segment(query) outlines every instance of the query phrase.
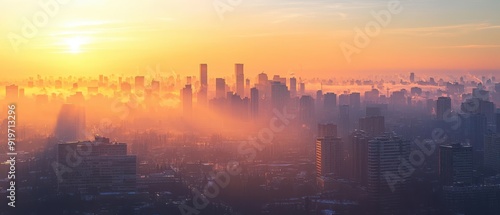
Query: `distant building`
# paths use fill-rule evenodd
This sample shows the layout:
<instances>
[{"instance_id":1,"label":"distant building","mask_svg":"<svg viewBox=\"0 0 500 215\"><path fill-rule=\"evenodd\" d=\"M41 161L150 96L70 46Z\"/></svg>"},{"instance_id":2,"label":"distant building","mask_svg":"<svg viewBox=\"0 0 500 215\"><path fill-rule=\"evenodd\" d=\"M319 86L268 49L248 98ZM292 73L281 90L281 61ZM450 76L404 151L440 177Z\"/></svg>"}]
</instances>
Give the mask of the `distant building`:
<instances>
[{"instance_id":1,"label":"distant building","mask_svg":"<svg viewBox=\"0 0 500 215\"><path fill-rule=\"evenodd\" d=\"M335 117L335 113L337 109L337 95L334 93L327 93L324 95L323 110L325 114L325 119L328 121L332 121Z\"/></svg>"},{"instance_id":2,"label":"distant building","mask_svg":"<svg viewBox=\"0 0 500 215\"><path fill-rule=\"evenodd\" d=\"M236 92L239 96L244 97L245 95L244 80L245 82L244 73L244 65L242 64L236 64L235 67L236 86Z\"/></svg>"},{"instance_id":3,"label":"distant building","mask_svg":"<svg viewBox=\"0 0 500 215\"><path fill-rule=\"evenodd\" d=\"M366 109L366 117L381 116L382 116L381 108L379 107L373 107L367 106Z\"/></svg>"},{"instance_id":4,"label":"distant building","mask_svg":"<svg viewBox=\"0 0 500 215\"><path fill-rule=\"evenodd\" d=\"M495 122L496 126L496 132L499 133L500 133L500 112L497 112L495 115L495 119L496 123Z\"/></svg>"},{"instance_id":5,"label":"distant building","mask_svg":"<svg viewBox=\"0 0 500 215\"><path fill-rule=\"evenodd\" d=\"M291 77L293 78L290 78L290 95L293 99L294 98L297 96L297 81L295 77Z\"/></svg>"},{"instance_id":6,"label":"distant building","mask_svg":"<svg viewBox=\"0 0 500 215\"><path fill-rule=\"evenodd\" d=\"M277 81L273 81L271 87L271 100L272 108L277 108L275 109L282 111L286 104L287 104L290 97L290 93L287 88L286 84Z\"/></svg>"},{"instance_id":7,"label":"distant building","mask_svg":"<svg viewBox=\"0 0 500 215\"><path fill-rule=\"evenodd\" d=\"M454 214L500 214L500 184L487 184L485 185L469 185L447 186L443 187L444 206L448 210Z\"/></svg>"},{"instance_id":8,"label":"distant building","mask_svg":"<svg viewBox=\"0 0 500 215\"><path fill-rule=\"evenodd\" d=\"M348 105L341 105L339 109L339 121L340 135L342 138L346 138L349 134L351 130L350 113L350 109Z\"/></svg>"},{"instance_id":9,"label":"distant building","mask_svg":"<svg viewBox=\"0 0 500 215\"><path fill-rule=\"evenodd\" d=\"M18 86L16 85L8 85L10 86L6 86L6 97L5 97L8 102L17 101L18 97L19 97L19 93Z\"/></svg>"},{"instance_id":10,"label":"distant building","mask_svg":"<svg viewBox=\"0 0 500 215\"><path fill-rule=\"evenodd\" d=\"M314 99L310 96L301 96L300 100L299 109L299 113L300 121L305 124L309 126L310 126L314 123L315 119L315 110Z\"/></svg>"},{"instance_id":11,"label":"distant building","mask_svg":"<svg viewBox=\"0 0 500 215\"><path fill-rule=\"evenodd\" d=\"M207 64L201 64L200 67L200 86L197 99L199 99L197 101L199 104L206 105L208 100L208 68Z\"/></svg>"},{"instance_id":12,"label":"distant building","mask_svg":"<svg viewBox=\"0 0 500 215\"><path fill-rule=\"evenodd\" d=\"M360 93L351 93L349 96L349 104L353 111L359 111L359 110L361 106L361 102Z\"/></svg>"},{"instance_id":13,"label":"distant building","mask_svg":"<svg viewBox=\"0 0 500 215\"><path fill-rule=\"evenodd\" d=\"M349 105L349 94L343 94L339 95L339 106L345 105Z\"/></svg>"},{"instance_id":14,"label":"distant building","mask_svg":"<svg viewBox=\"0 0 500 215\"><path fill-rule=\"evenodd\" d=\"M472 183L473 177L473 151L471 146L464 146L460 144L453 144L449 145L444 145L440 146L439 155L439 173L441 182L443 185L468 184Z\"/></svg>"},{"instance_id":15,"label":"distant building","mask_svg":"<svg viewBox=\"0 0 500 215\"><path fill-rule=\"evenodd\" d=\"M145 88L145 77L143 76L136 76L135 79L135 88L134 88L137 92L137 90L141 91L139 90L144 90Z\"/></svg>"},{"instance_id":16,"label":"distant building","mask_svg":"<svg viewBox=\"0 0 500 215\"><path fill-rule=\"evenodd\" d=\"M484 166L487 170L495 172L496 174L500 173L500 133L495 133L491 132L485 135L484 144Z\"/></svg>"},{"instance_id":17,"label":"distant building","mask_svg":"<svg viewBox=\"0 0 500 215\"><path fill-rule=\"evenodd\" d=\"M66 193L95 194L106 192L132 192L136 191L136 156L131 155L127 155L127 145L124 143L111 143L108 138L96 137L94 141L76 142L71 142L58 144L58 161L59 165L69 166L73 170L60 175L58 186L59 192ZM78 152L79 158L77 165L67 162L74 162L67 158Z\"/></svg>"},{"instance_id":18,"label":"distant building","mask_svg":"<svg viewBox=\"0 0 500 215\"><path fill-rule=\"evenodd\" d=\"M226 98L226 84L225 79L221 78L217 78L216 81L216 98L220 99L221 98Z\"/></svg>"},{"instance_id":19,"label":"distant building","mask_svg":"<svg viewBox=\"0 0 500 215\"><path fill-rule=\"evenodd\" d=\"M317 139L316 144L316 171L317 177L324 176L331 174L334 176L340 174L341 163L342 159L342 140L333 136L324 136L326 137L321 137Z\"/></svg>"},{"instance_id":20,"label":"distant building","mask_svg":"<svg viewBox=\"0 0 500 215\"><path fill-rule=\"evenodd\" d=\"M73 104L63 104L59 112L56 125L54 134L56 138L60 141L66 142L73 141L77 141L82 140L86 138L86 120L85 107L79 105Z\"/></svg>"},{"instance_id":21,"label":"distant building","mask_svg":"<svg viewBox=\"0 0 500 215\"><path fill-rule=\"evenodd\" d=\"M410 142L392 134L386 134L369 141L368 146L368 186L367 188L370 201L375 208L374 209L382 214L400 214L401 206L401 201L407 189L410 174L402 174L400 169L401 159L408 158L410 154ZM398 183L392 183L386 179L397 180Z\"/></svg>"},{"instance_id":22,"label":"distant building","mask_svg":"<svg viewBox=\"0 0 500 215\"><path fill-rule=\"evenodd\" d=\"M318 124L318 138L326 137L330 136L331 137L337 137L337 126L334 124Z\"/></svg>"},{"instance_id":23,"label":"distant building","mask_svg":"<svg viewBox=\"0 0 500 215\"><path fill-rule=\"evenodd\" d=\"M300 91L300 95L305 95L306 87L305 83L300 83L300 89L299 87Z\"/></svg>"},{"instance_id":24,"label":"distant building","mask_svg":"<svg viewBox=\"0 0 500 215\"><path fill-rule=\"evenodd\" d=\"M444 119L444 115L447 111L450 112L451 110L451 98L449 97L439 97L436 104L436 117L438 120L442 120Z\"/></svg>"},{"instance_id":25,"label":"distant building","mask_svg":"<svg viewBox=\"0 0 500 215\"><path fill-rule=\"evenodd\" d=\"M255 88L251 88L250 93L250 115L252 119L257 119L259 116L259 99L260 99L259 95L259 91L258 89L254 87Z\"/></svg>"},{"instance_id":26,"label":"distant building","mask_svg":"<svg viewBox=\"0 0 500 215\"><path fill-rule=\"evenodd\" d=\"M182 89L182 101L183 111L184 115L189 116L192 114L192 90L191 85L185 85L185 88Z\"/></svg>"},{"instance_id":27,"label":"distant building","mask_svg":"<svg viewBox=\"0 0 500 215\"><path fill-rule=\"evenodd\" d=\"M352 175L353 179L361 184L366 187L368 179L368 144L370 137L364 131L356 130L349 136L352 149L351 158L352 156Z\"/></svg>"},{"instance_id":28,"label":"distant building","mask_svg":"<svg viewBox=\"0 0 500 215\"><path fill-rule=\"evenodd\" d=\"M383 134L385 131L385 118L382 116L369 116L371 117L367 117L361 118L359 120L359 129L365 131L368 135L373 136L377 136Z\"/></svg>"}]
</instances>

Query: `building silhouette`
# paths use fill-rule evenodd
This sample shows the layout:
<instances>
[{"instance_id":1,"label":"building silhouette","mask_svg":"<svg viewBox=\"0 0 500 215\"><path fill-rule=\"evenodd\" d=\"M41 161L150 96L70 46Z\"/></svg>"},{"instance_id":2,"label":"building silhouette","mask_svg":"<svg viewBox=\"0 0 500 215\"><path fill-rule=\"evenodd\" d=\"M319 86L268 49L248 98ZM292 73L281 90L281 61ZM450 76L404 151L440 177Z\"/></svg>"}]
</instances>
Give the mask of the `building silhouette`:
<instances>
[{"instance_id":1,"label":"building silhouette","mask_svg":"<svg viewBox=\"0 0 500 215\"><path fill-rule=\"evenodd\" d=\"M56 125L54 134L57 139L64 142L84 140L86 137L86 115L84 106L73 104L63 104L59 112Z\"/></svg>"},{"instance_id":2,"label":"building silhouette","mask_svg":"<svg viewBox=\"0 0 500 215\"><path fill-rule=\"evenodd\" d=\"M442 120L444 119L444 115L447 111L451 111L451 98L449 97L439 97L436 104L436 117L438 120Z\"/></svg>"},{"instance_id":3,"label":"building silhouette","mask_svg":"<svg viewBox=\"0 0 500 215\"><path fill-rule=\"evenodd\" d=\"M473 150L471 146L466 146L456 143L457 144L444 145L440 146L439 151L439 170L440 180L443 185L468 184L471 184L473 179Z\"/></svg>"},{"instance_id":4,"label":"building silhouette","mask_svg":"<svg viewBox=\"0 0 500 215\"><path fill-rule=\"evenodd\" d=\"M244 97L245 95L245 90L244 83L245 85L244 70L244 65L242 64L236 64L235 67L236 86L236 93L241 96Z\"/></svg>"},{"instance_id":5,"label":"building silhouette","mask_svg":"<svg viewBox=\"0 0 500 215\"><path fill-rule=\"evenodd\" d=\"M66 172L59 176L58 185L59 192L64 193L93 194L116 192L126 193L136 191L136 172L137 167L136 160L136 156L131 155L127 155L127 144L123 143L111 143L108 138L100 137L95 137L95 141L73 142L62 143L57 145L58 164L73 168L72 171ZM79 159L73 162L67 158L72 156Z\"/></svg>"},{"instance_id":6,"label":"building silhouette","mask_svg":"<svg viewBox=\"0 0 500 215\"><path fill-rule=\"evenodd\" d=\"M381 136L369 141L368 146L368 184L367 189L370 201L375 211L381 214L401 214L402 207L402 199L406 191L407 191L410 174L400 174L400 170L401 159L408 158L410 154L410 142L396 135L387 133Z\"/></svg>"},{"instance_id":7,"label":"building silhouette","mask_svg":"<svg viewBox=\"0 0 500 215\"><path fill-rule=\"evenodd\" d=\"M220 99L221 98L226 98L226 84L225 79L221 78L217 78L216 81L216 98Z\"/></svg>"}]
</instances>

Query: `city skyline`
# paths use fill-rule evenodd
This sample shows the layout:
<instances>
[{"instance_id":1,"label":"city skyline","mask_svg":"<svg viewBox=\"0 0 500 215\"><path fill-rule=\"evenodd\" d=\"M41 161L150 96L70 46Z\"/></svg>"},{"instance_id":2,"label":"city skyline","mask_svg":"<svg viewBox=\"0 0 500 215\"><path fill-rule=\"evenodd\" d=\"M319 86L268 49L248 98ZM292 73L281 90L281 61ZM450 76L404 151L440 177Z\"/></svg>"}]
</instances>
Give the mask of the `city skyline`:
<instances>
[{"instance_id":1,"label":"city skyline","mask_svg":"<svg viewBox=\"0 0 500 215\"><path fill-rule=\"evenodd\" d=\"M122 1L112 0L0 0L0 140L0 215L22 214L45 215L72 214L153 215L500 215L500 19L498 0L167 0Z\"/></svg>"}]
</instances>

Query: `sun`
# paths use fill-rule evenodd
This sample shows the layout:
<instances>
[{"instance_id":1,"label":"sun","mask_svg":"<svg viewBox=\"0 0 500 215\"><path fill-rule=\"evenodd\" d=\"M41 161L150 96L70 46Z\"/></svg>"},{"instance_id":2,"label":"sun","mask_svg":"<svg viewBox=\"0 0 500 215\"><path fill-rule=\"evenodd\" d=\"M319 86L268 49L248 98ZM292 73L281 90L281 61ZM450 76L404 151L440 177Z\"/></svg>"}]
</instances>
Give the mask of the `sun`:
<instances>
[{"instance_id":1,"label":"sun","mask_svg":"<svg viewBox=\"0 0 500 215\"><path fill-rule=\"evenodd\" d=\"M74 38L69 38L65 41L68 46L68 52L70 53L77 54L82 52L81 46L87 43L88 41L86 38L82 37L72 37Z\"/></svg>"}]
</instances>

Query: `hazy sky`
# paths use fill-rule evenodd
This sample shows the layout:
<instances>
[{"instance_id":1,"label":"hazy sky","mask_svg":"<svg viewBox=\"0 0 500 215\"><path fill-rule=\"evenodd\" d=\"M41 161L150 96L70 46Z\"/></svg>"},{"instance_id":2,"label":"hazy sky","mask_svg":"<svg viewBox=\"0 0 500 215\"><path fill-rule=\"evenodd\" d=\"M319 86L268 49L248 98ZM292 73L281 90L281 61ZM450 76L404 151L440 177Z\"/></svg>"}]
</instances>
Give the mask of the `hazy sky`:
<instances>
[{"instance_id":1,"label":"hazy sky","mask_svg":"<svg viewBox=\"0 0 500 215\"><path fill-rule=\"evenodd\" d=\"M380 27L380 33L370 38L368 46L360 48L354 44L355 28L365 29L366 24L376 20L370 13L388 9L388 1L374 0L238 0L149 0L135 1L113 0L66 0L66 4L60 4L56 12L48 15L48 21L44 26L41 2L50 2L56 0L0 0L0 71L2 76L57 75L137 74L144 73L147 67L160 64L166 73L172 71L187 75L198 75L199 63L208 63L210 76L229 76L233 74L234 63L245 63L246 72L251 76L263 71L285 75L292 73L302 76L332 77L357 72L361 74L371 74L376 71L405 71L438 70L445 71L500 70L500 0L400 0L402 12L394 14L386 27ZM38 17L38 32L26 37L24 18L33 22L34 17ZM340 44L349 44L357 48L357 53L351 55L349 63L343 53ZM228 10L219 14L213 3ZM13 46L13 38L20 43Z\"/></svg>"}]
</instances>

